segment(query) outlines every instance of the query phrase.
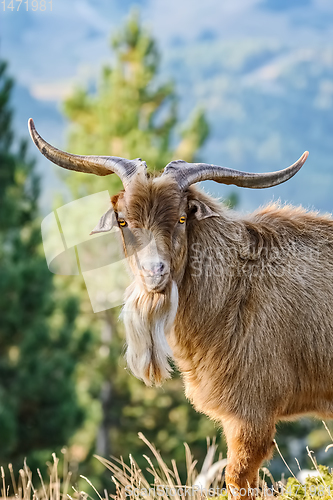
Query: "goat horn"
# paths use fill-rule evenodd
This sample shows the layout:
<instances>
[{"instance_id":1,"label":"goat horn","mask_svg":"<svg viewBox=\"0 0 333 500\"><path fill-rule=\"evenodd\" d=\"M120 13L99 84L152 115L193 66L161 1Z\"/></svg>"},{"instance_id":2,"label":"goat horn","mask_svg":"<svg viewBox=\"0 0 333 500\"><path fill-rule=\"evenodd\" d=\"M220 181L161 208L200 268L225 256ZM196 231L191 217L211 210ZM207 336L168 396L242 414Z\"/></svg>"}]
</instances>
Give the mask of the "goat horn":
<instances>
[{"instance_id":1,"label":"goat horn","mask_svg":"<svg viewBox=\"0 0 333 500\"><path fill-rule=\"evenodd\" d=\"M33 120L30 118L28 122L28 126L31 137L37 147L45 157L54 163L66 169L103 176L115 173L122 180L125 190L132 179L136 174L145 172L147 167L145 162L140 159L130 160L121 157L103 156L88 156L71 154L60 150L49 144L40 136L35 127Z\"/></svg>"},{"instance_id":2,"label":"goat horn","mask_svg":"<svg viewBox=\"0 0 333 500\"><path fill-rule=\"evenodd\" d=\"M271 187L283 183L292 177L298 172L305 162L309 153L306 151L294 164L287 168L279 171L268 173L249 173L204 163L190 163L180 160L170 162L164 169L163 175L172 175L178 183L181 189L183 190L195 183L206 180L211 180L228 185L233 184L240 187L254 188L258 189Z\"/></svg>"}]
</instances>

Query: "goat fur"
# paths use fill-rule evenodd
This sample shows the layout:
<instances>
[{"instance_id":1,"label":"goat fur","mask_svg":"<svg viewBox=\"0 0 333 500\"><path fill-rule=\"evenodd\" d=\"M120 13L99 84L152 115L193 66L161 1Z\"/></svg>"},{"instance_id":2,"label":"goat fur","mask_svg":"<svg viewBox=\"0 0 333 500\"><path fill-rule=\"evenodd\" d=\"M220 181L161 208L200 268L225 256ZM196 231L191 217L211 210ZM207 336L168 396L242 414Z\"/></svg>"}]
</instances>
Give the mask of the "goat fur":
<instances>
[{"instance_id":1,"label":"goat fur","mask_svg":"<svg viewBox=\"0 0 333 500\"><path fill-rule=\"evenodd\" d=\"M121 210L131 227L144 227L152 231L162 255L170 257L170 279L178 289L178 302L170 302L170 293L149 294L135 281L129 295L136 293L142 303L139 337L133 345L133 318L126 321L129 358L133 355L133 347L141 342L145 375L140 377L150 384L156 375L158 384L170 374L165 362L169 353L164 344L160 350L152 336L154 313L149 304L164 297L163 308L169 303L171 312L165 332L175 360L183 377L186 394L196 409L223 425L228 447L228 462L226 477L230 492L257 485L258 468L263 460L271 456L276 422L282 419L291 419L304 414L314 414L323 418L333 418L333 385L331 377L333 362L333 221L330 217L290 206L269 205L247 216L241 217L191 185L183 194L170 178L147 179L133 184L132 189L112 199L115 211ZM207 208L211 215L200 219L190 208L195 202ZM183 234L175 234L178 219L185 211L188 216ZM146 324L146 345L141 329ZM155 326L161 326L157 314ZM159 367L156 360L164 358ZM130 311L126 302L125 309Z\"/></svg>"}]
</instances>

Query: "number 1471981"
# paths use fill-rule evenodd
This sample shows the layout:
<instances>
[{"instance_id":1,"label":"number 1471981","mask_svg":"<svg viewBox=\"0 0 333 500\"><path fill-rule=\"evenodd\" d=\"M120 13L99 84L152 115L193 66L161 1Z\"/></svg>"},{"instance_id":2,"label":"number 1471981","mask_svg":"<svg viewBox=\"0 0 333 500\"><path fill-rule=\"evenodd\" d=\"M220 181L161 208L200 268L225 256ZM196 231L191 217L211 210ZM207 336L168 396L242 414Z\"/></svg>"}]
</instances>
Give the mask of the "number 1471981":
<instances>
[{"instance_id":1,"label":"number 1471981","mask_svg":"<svg viewBox=\"0 0 333 500\"><path fill-rule=\"evenodd\" d=\"M14 11L19 11L22 5L22 10L30 11L28 10L37 11L52 11L52 0L47 1L45 0L4 0L0 2L3 6L3 11L9 10Z\"/></svg>"}]
</instances>

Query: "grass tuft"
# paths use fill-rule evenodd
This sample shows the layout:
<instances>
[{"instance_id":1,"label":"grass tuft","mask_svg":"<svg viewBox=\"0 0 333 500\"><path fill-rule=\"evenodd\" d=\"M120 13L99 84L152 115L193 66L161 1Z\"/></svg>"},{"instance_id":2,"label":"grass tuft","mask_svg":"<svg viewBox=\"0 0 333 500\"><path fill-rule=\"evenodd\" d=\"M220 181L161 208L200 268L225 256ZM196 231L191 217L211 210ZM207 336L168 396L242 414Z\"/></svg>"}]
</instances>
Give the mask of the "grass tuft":
<instances>
[{"instance_id":1,"label":"grass tuft","mask_svg":"<svg viewBox=\"0 0 333 500\"><path fill-rule=\"evenodd\" d=\"M149 455L143 455L147 463L145 470L141 470L131 454L127 463L122 457L107 459L99 456L95 456L111 473L113 493L98 491L89 479L84 476L80 476L87 484L95 499L85 492L74 487L66 450L62 450L64 457L61 470L58 458L53 454L53 460L48 465L47 480L44 480L39 469L34 476L25 462L16 479L12 465L8 464L8 473L2 466L0 483L1 495L0 500L133 500L200 500L205 497L217 500L228 500L224 480L224 471L227 461L220 455L214 463L217 448L216 443L207 440L207 454L200 472L197 471L197 462L193 457L188 445L184 443L186 470L186 478L181 479L175 459L168 466L155 446L147 440L143 434L139 432L139 437L146 445L149 450ZM333 500L333 470L324 466L318 465L312 451L306 449L313 466L312 475L302 480L303 485L292 472L275 443L278 453L292 476L287 480L275 481L267 468L263 467L261 473L258 500L266 500L274 498L281 500ZM326 446L325 452L329 450L333 444Z\"/></svg>"}]
</instances>

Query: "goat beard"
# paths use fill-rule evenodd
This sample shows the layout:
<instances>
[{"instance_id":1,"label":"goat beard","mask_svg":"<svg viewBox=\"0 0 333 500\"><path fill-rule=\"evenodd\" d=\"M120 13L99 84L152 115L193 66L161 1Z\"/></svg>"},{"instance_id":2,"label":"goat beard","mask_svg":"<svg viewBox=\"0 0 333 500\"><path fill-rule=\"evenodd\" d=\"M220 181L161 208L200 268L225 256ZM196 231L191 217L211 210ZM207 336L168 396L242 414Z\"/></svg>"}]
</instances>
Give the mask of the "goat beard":
<instances>
[{"instance_id":1,"label":"goat beard","mask_svg":"<svg viewBox=\"0 0 333 500\"><path fill-rule=\"evenodd\" d=\"M126 334L127 348L125 357L129 368L136 377L144 381L146 385L150 386L154 384L158 386L165 380L171 377L172 369L168 361L172 356L172 352L168 344L166 336L171 331L178 307L178 289L175 282L171 281L163 292L146 292L136 281L126 289L125 302L122 312L122 318L124 322Z\"/></svg>"}]
</instances>

